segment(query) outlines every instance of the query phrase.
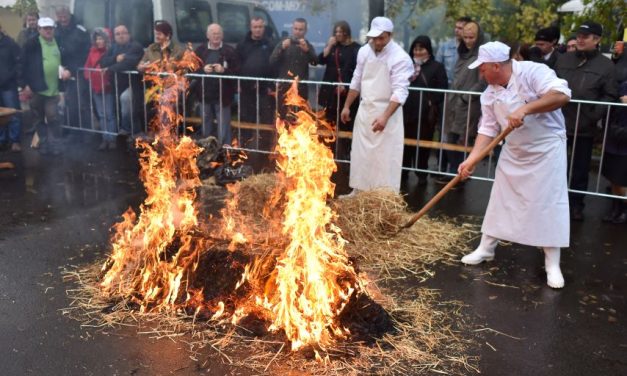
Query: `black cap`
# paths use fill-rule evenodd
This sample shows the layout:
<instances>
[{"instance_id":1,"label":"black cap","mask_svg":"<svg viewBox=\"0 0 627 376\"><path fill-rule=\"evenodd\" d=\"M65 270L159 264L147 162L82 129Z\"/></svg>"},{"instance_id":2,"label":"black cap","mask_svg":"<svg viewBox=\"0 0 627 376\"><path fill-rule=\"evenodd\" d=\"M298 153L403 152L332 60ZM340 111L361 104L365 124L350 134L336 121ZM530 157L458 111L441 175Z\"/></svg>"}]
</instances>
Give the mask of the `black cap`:
<instances>
[{"instance_id":1,"label":"black cap","mask_svg":"<svg viewBox=\"0 0 627 376\"><path fill-rule=\"evenodd\" d=\"M558 28L554 27L549 27L545 28L539 29L535 36L535 41L542 41L553 42L559 40L560 35L559 30Z\"/></svg>"},{"instance_id":2,"label":"black cap","mask_svg":"<svg viewBox=\"0 0 627 376\"><path fill-rule=\"evenodd\" d=\"M603 28L601 24L591 21L586 21L580 25L576 32L579 33L590 34L594 34L598 36L602 36L603 32Z\"/></svg>"}]
</instances>

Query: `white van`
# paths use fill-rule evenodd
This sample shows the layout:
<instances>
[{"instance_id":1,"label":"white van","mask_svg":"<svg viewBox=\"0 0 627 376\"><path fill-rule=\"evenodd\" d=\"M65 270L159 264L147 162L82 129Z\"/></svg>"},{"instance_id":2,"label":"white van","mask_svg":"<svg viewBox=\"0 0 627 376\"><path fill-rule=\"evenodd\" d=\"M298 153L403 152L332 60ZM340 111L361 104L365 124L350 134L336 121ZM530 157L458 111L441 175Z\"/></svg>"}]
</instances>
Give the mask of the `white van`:
<instances>
[{"instance_id":1,"label":"white van","mask_svg":"<svg viewBox=\"0 0 627 376\"><path fill-rule=\"evenodd\" d=\"M277 30L268 12L255 1L201 0L72 0L71 9L78 21L90 31L97 27L107 27L112 30L116 25L123 24L127 26L134 40L146 46L153 42L153 25L155 20L166 20L173 26L173 39L186 43L190 42L196 44L206 41L206 27L213 22L220 24L224 30L224 41L233 45L242 41L249 30L250 19L254 16L258 16L266 20L266 34L274 40L278 40Z\"/></svg>"}]
</instances>

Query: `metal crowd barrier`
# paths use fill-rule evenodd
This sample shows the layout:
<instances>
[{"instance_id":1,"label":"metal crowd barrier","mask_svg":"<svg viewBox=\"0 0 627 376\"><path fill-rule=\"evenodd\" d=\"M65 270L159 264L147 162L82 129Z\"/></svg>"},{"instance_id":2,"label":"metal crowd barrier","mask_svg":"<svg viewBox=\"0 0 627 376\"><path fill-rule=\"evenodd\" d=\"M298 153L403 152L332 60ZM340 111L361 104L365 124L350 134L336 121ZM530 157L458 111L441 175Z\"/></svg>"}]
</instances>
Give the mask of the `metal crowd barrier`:
<instances>
[{"instance_id":1,"label":"metal crowd barrier","mask_svg":"<svg viewBox=\"0 0 627 376\"><path fill-rule=\"evenodd\" d=\"M262 100L266 99L259 90L262 85L273 89L273 112L280 107L278 94L283 86L291 84L292 80L190 73L186 75L190 80L197 80L196 85L200 85L200 97L190 101L191 94L180 96L181 103L176 103L177 114L183 112L183 125L177 129L185 135L192 128L201 133L206 133L208 125L205 121L206 115L204 107L206 80L217 79L219 84L219 118L223 115L222 111L230 110L232 135L240 141L236 148L249 152L270 154L275 141L276 133L273 115L271 122L262 122L263 115ZM405 170L436 175L455 176L443 170L441 162L447 151L463 152L465 158L472 148L469 130L476 126L470 123L470 106L474 101L478 101L481 93L464 91L421 88L409 88L420 93L420 106L422 106L422 96L428 93L439 93L444 95L442 109L442 114L434 140L414 139L404 139L405 146L416 146L416 159L408 166L402 166ZM132 88L133 78L138 79L139 72L131 71L117 74L113 87L115 102L116 132L108 132L95 123L94 106L91 82L81 79L70 81L79 93L89 93L85 96L78 95L80 114L79 126L71 126L67 121L63 128L95 133L117 135L121 133L121 107L128 106L132 109L129 135L134 136L148 132L150 110L148 105L143 99L143 93L132 93L142 97L142 109L134 108L132 103L123 104L119 99L121 94L118 89L120 77L124 77ZM577 146L579 123L579 112L583 104L607 106L605 119L598 125L603 131L603 136L600 142L600 155L592 157L599 164L595 172L594 187L585 191L569 189L569 192L602 197L620 198L605 192L606 181L601 174L607 137L607 131L612 107L627 106L621 103L570 100L578 105L578 113L573 144L569 149L569 163L568 180L570 185L572 174L573 151ZM466 117L466 135L462 143L453 144L441 141L446 129L447 107L450 95L459 95L468 96L469 108ZM255 83L255 112L253 121L242 119L242 83ZM322 86L348 86L348 84L303 80L299 83L308 90L309 102L314 110L318 109L317 100ZM472 179L492 182L498 154L492 153ZM223 107L222 88L226 81L235 81L236 90L238 94L230 107ZM425 169L416 168L419 148L427 148L432 150L429 167ZM352 139L352 132L339 130L337 126L334 133L336 140ZM336 96L338 101L337 112L330 117L335 124L339 123L341 109L339 105L340 97ZM420 135L422 108L418 108L417 134ZM350 163L347 159L336 158L337 163ZM83 71L100 71L96 69L83 69L78 72L81 78ZM337 155L339 142L332 144ZM145 92L147 88L142 79L141 89ZM90 122L85 122L86 113L89 117ZM249 137L253 142L246 142L245 137Z\"/></svg>"}]
</instances>

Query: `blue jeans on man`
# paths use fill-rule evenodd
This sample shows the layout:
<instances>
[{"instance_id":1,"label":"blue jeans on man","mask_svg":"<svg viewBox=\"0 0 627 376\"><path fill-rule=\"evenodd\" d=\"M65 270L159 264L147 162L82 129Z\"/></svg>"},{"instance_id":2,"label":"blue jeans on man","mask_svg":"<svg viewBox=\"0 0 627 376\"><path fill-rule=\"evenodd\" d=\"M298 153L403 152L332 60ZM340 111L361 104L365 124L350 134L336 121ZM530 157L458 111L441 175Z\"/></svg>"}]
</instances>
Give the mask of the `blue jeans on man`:
<instances>
[{"instance_id":1,"label":"blue jeans on man","mask_svg":"<svg viewBox=\"0 0 627 376\"><path fill-rule=\"evenodd\" d=\"M232 140L231 119L231 106L225 106L221 107L219 104L203 103L202 116L203 120L201 133L203 137L212 136L216 137L220 145L227 144L231 144ZM217 126L213 123L217 120Z\"/></svg>"},{"instance_id":2,"label":"blue jeans on man","mask_svg":"<svg viewBox=\"0 0 627 376\"><path fill-rule=\"evenodd\" d=\"M103 142L114 143L116 138L115 134L117 133L113 93L93 93L92 99L101 130L108 132L103 134Z\"/></svg>"},{"instance_id":3,"label":"blue jeans on man","mask_svg":"<svg viewBox=\"0 0 627 376\"><path fill-rule=\"evenodd\" d=\"M21 115L16 113L5 127L0 127L0 144L10 143L19 145L21 133ZM14 87L9 89L0 89L0 107L5 107L19 110L20 106L17 88Z\"/></svg>"}]
</instances>

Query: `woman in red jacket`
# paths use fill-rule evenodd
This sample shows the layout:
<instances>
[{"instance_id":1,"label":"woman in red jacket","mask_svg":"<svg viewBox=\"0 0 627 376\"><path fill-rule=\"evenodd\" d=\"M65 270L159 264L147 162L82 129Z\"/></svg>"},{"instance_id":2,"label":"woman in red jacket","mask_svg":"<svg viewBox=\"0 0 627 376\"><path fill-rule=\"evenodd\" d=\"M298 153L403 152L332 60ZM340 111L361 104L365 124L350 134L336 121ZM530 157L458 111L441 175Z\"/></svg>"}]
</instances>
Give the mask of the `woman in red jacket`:
<instances>
[{"instance_id":1,"label":"woman in red jacket","mask_svg":"<svg viewBox=\"0 0 627 376\"><path fill-rule=\"evenodd\" d=\"M103 28L96 28L92 35L92 46L89 52L85 65L84 77L89 83L92 96L92 100L96 114L101 130L104 132L102 141L98 148L99 150L116 149L115 135L116 137L116 121L114 109L114 100L109 72L105 69L101 69L100 65L100 61L110 47L111 43L110 30Z\"/></svg>"}]
</instances>

